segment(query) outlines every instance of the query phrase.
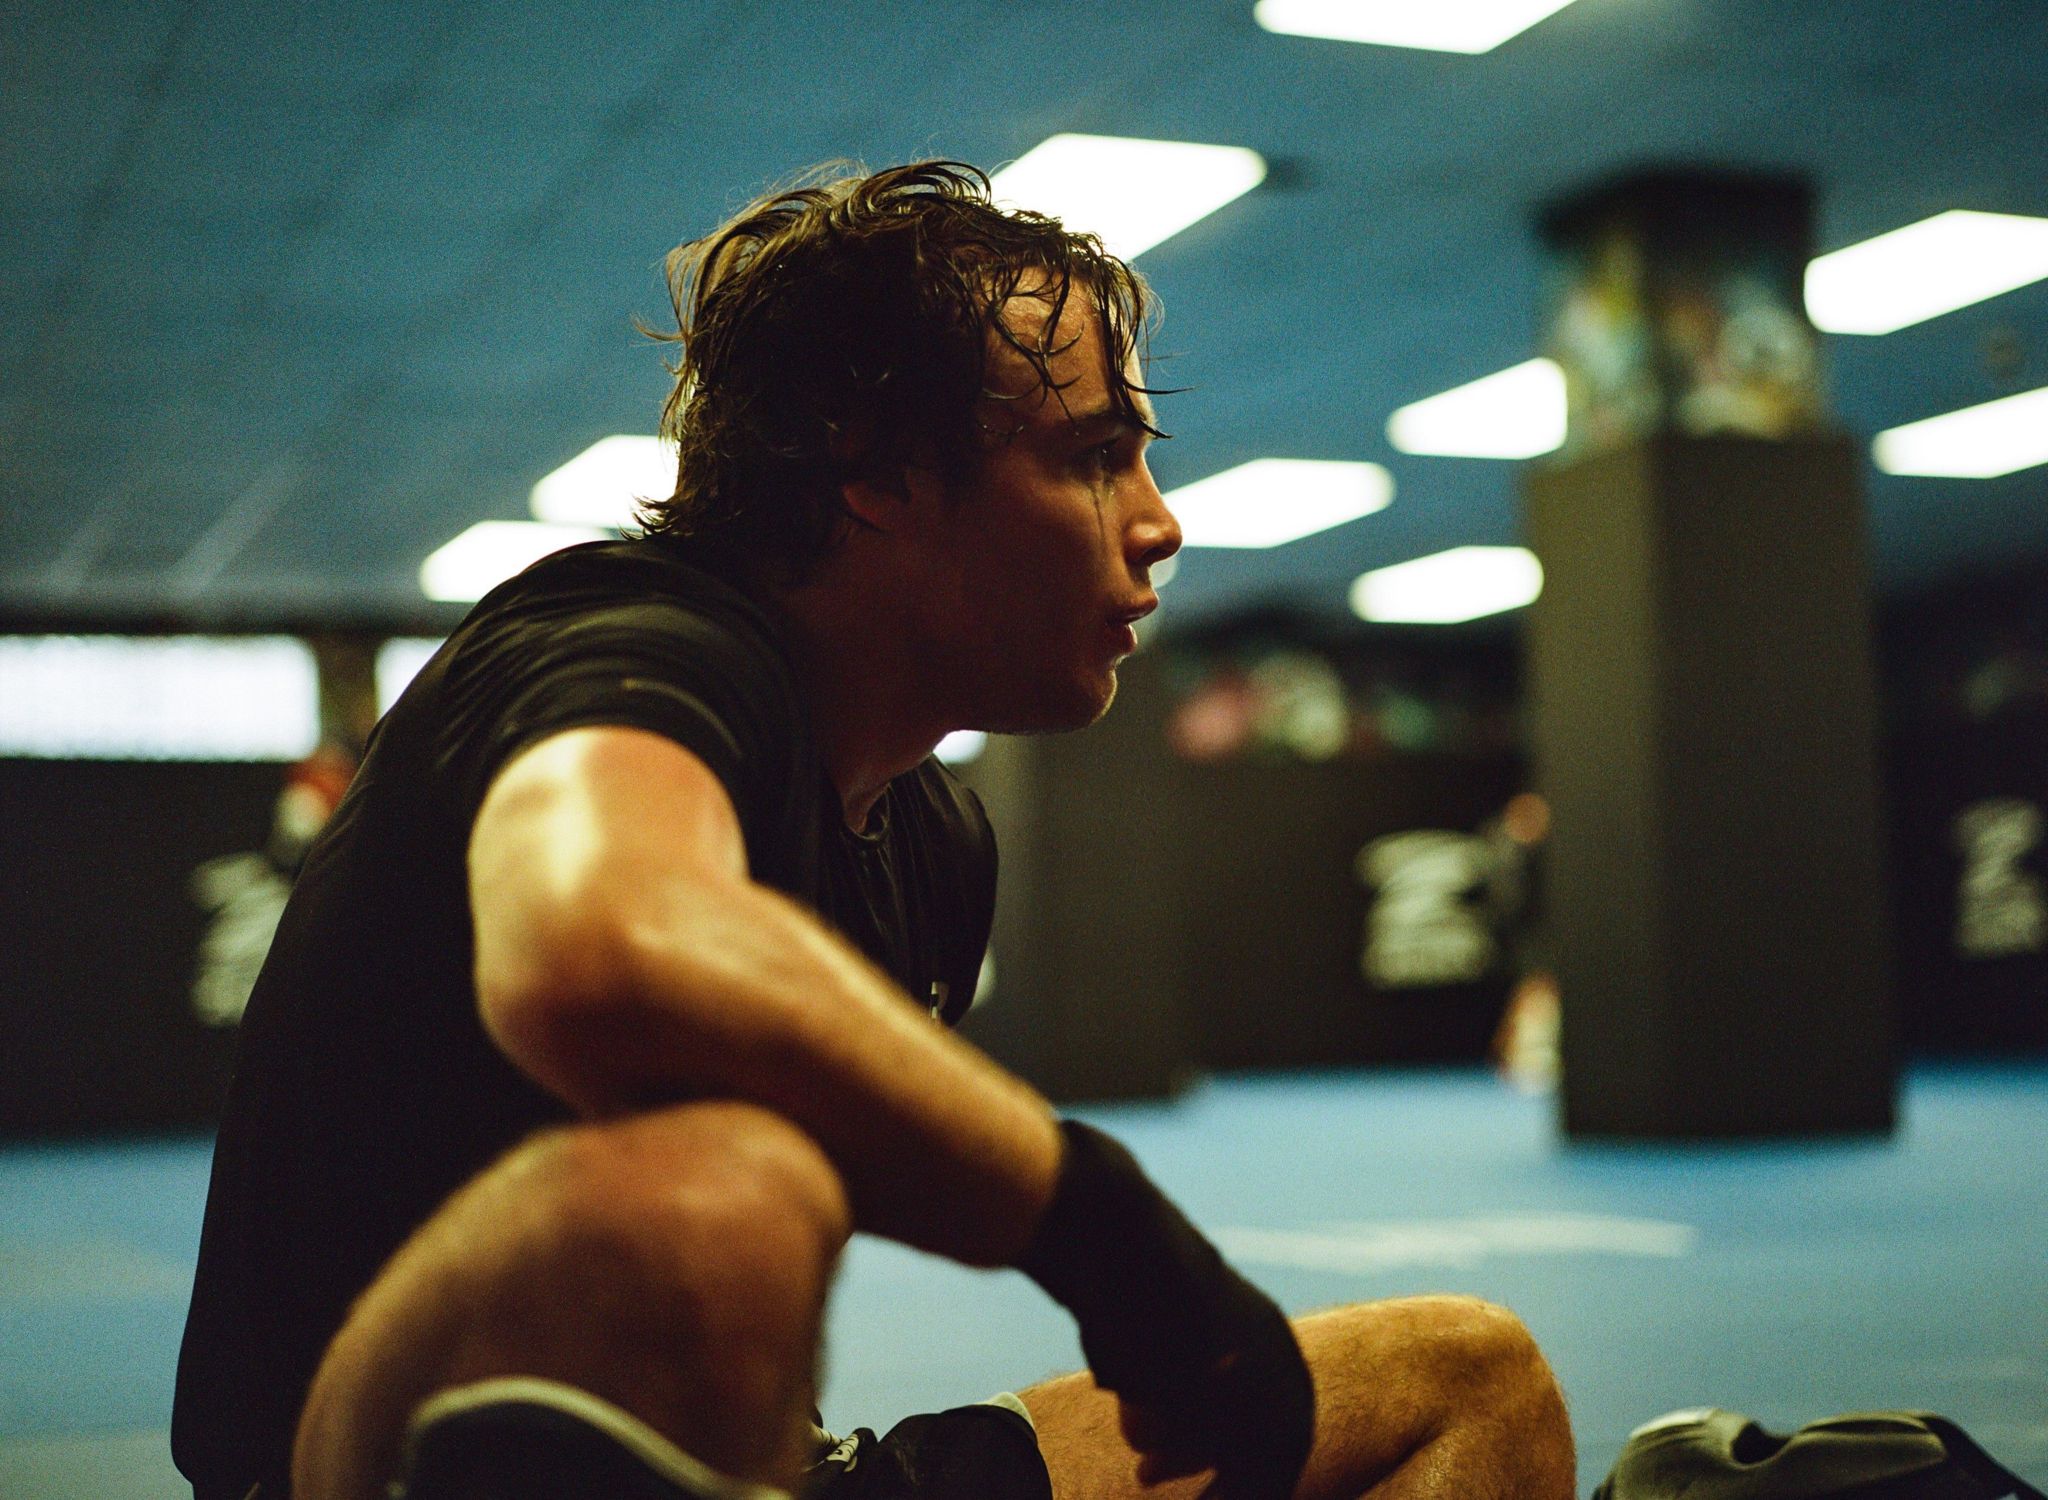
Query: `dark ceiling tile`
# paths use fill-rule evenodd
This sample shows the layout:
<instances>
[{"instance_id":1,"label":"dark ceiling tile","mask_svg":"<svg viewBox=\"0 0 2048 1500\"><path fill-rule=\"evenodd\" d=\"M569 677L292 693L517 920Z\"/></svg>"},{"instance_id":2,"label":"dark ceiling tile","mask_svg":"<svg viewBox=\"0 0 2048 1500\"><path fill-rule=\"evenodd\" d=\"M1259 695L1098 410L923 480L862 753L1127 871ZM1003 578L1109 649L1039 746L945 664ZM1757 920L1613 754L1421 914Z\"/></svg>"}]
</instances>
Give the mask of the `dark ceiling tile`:
<instances>
[{"instance_id":1,"label":"dark ceiling tile","mask_svg":"<svg viewBox=\"0 0 2048 1500\"><path fill-rule=\"evenodd\" d=\"M325 3L281 5L272 0L205 0L181 49L177 91L183 99L269 101L285 106L372 113L386 104L389 92L400 83L417 52L445 31L442 8L396 0L329 0ZM484 24L487 11L475 9L477 23Z\"/></svg>"},{"instance_id":2,"label":"dark ceiling tile","mask_svg":"<svg viewBox=\"0 0 2048 1500\"><path fill-rule=\"evenodd\" d=\"M90 5L71 0L11 0L7 14L7 45L0 53L0 97L51 96L62 93L105 101L105 95L126 95L151 72L189 5L155 0L94 0Z\"/></svg>"}]
</instances>

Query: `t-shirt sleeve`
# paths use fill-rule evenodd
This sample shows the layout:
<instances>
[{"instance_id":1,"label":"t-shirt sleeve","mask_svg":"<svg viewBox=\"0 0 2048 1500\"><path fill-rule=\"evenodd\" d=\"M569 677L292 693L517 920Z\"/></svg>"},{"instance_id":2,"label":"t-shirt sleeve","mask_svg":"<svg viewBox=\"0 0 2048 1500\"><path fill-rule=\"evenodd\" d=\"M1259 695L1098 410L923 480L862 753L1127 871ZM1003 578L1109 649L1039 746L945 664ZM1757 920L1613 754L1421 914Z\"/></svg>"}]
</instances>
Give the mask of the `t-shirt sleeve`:
<instances>
[{"instance_id":1,"label":"t-shirt sleeve","mask_svg":"<svg viewBox=\"0 0 2048 1500\"><path fill-rule=\"evenodd\" d=\"M482 631L451 663L449 689L453 707L439 748L440 768L465 823L472 820L496 773L522 749L566 729L599 725L629 726L660 734L694 753L722 781L748 829L785 794L788 759L796 739L797 704L786 664L759 633L735 619L675 602L640 600L594 607L571 615Z\"/></svg>"}]
</instances>

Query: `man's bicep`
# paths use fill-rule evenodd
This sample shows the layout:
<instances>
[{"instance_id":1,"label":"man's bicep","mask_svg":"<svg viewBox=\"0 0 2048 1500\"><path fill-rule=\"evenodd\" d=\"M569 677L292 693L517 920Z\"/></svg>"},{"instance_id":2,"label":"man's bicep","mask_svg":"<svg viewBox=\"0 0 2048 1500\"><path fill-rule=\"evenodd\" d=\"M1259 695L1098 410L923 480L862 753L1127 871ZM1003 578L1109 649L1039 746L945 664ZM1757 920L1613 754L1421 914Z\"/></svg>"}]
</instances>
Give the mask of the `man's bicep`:
<instances>
[{"instance_id":1,"label":"man's bicep","mask_svg":"<svg viewBox=\"0 0 2048 1500\"><path fill-rule=\"evenodd\" d=\"M698 889L708 894L748 879L745 848L738 814L724 784L699 755L659 733L605 724L563 730L518 751L494 777L479 807L469 844L469 884L476 943L476 983L486 1026L517 1062L533 1070L521 1051L559 1008L603 1002L630 981L634 933Z\"/></svg>"}]
</instances>

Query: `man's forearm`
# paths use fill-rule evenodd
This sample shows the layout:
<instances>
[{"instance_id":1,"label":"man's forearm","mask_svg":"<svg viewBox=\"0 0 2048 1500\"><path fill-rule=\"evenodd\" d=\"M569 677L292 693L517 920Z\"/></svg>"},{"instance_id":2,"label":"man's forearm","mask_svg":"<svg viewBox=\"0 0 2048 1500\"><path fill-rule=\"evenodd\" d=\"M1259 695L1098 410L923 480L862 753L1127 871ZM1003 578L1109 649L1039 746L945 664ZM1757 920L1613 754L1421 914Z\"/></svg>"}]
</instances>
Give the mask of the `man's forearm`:
<instances>
[{"instance_id":1,"label":"man's forearm","mask_svg":"<svg viewBox=\"0 0 2048 1500\"><path fill-rule=\"evenodd\" d=\"M513 1061L585 1113L609 1114L697 1095L740 1098L776 1110L811 1135L842 1172L860 1228L976 1265L1008 1264L1020 1253L1052 1192L1061 1148L1051 1109L1039 1095L933 1021L881 972L800 905L749 881L648 892L643 887L606 939L614 951L565 993L521 997L490 993L487 966L480 981L487 1024Z\"/></svg>"}]
</instances>

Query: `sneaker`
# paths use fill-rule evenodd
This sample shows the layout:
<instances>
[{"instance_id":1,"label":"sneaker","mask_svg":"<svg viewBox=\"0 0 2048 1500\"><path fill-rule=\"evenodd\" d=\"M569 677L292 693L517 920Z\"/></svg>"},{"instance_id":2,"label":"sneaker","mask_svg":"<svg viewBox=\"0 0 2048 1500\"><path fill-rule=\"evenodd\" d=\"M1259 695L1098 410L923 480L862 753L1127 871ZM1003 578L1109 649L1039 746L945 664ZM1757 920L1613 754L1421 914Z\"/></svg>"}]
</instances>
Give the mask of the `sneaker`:
<instances>
[{"instance_id":1,"label":"sneaker","mask_svg":"<svg viewBox=\"0 0 2048 1500\"><path fill-rule=\"evenodd\" d=\"M534 1377L506 1377L450 1388L422 1403L409 1425L403 1450L402 1477L391 1489L392 1500L791 1500L782 1490L729 1478L697 1460L633 1415L574 1386Z\"/></svg>"}]
</instances>

